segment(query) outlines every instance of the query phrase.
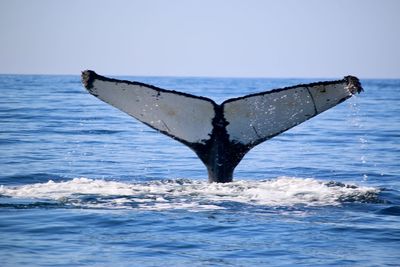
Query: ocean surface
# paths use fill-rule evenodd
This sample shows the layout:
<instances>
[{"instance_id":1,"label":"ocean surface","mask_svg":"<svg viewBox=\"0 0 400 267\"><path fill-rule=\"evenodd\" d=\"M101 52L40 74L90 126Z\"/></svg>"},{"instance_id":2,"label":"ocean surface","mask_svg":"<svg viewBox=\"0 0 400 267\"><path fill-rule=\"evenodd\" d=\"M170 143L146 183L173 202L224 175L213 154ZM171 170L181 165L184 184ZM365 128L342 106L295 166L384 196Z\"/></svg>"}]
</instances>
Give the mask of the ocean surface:
<instances>
[{"instance_id":1,"label":"ocean surface","mask_svg":"<svg viewBox=\"0 0 400 267\"><path fill-rule=\"evenodd\" d=\"M254 148L236 168L234 182L229 184L208 184L205 168L190 149L136 121L127 115L89 95L80 84L80 76L0 75L0 266L278 266L400 266L400 80L361 80L365 92L298 126ZM129 77L119 77L211 98L220 103L228 98L318 80L279 79Z\"/></svg>"}]
</instances>

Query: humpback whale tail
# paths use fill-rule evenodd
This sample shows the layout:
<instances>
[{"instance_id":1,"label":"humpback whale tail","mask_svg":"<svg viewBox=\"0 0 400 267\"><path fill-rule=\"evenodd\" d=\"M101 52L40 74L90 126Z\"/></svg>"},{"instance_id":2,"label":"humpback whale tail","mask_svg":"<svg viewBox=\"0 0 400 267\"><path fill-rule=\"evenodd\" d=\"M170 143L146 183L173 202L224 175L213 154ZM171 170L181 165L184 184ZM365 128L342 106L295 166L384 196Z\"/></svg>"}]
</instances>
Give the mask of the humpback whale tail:
<instances>
[{"instance_id":1,"label":"humpback whale tail","mask_svg":"<svg viewBox=\"0 0 400 267\"><path fill-rule=\"evenodd\" d=\"M248 151L257 145L303 122L359 93L363 90L359 81L356 77L348 76L341 80L305 84L229 99L219 105L210 99L176 91L162 89L144 83L113 79L101 76L90 70L82 71L82 83L90 93L105 102L117 108L156 130L186 145L194 151L207 168L210 182L231 182L233 177L233 171Z\"/></svg>"}]
</instances>

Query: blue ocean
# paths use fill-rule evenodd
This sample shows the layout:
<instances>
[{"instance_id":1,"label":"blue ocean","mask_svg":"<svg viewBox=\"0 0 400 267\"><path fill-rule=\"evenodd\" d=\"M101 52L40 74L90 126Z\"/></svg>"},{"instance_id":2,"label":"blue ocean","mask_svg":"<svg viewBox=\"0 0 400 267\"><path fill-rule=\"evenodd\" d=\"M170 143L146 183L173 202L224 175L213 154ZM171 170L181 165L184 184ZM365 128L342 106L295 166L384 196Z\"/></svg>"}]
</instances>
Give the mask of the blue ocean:
<instances>
[{"instance_id":1,"label":"blue ocean","mask_svg":"<svg viewBox=\"0 0 400 267\"><path fill-rule=\"evenodd\" d=\"M0 266L279 266L400 266L400 80L361 80L365 92L258 146L248 153L236 169L233 184L208 184L206 169L191 150L174 140L159 133L88 94L81 84L79 76L18 75L0 75ZM151 77L117 77L152 84L159 87L211 98L219 103L229 98L297 84L318 81L311 79L200 78Z\"/></svg>"}]
</instances>

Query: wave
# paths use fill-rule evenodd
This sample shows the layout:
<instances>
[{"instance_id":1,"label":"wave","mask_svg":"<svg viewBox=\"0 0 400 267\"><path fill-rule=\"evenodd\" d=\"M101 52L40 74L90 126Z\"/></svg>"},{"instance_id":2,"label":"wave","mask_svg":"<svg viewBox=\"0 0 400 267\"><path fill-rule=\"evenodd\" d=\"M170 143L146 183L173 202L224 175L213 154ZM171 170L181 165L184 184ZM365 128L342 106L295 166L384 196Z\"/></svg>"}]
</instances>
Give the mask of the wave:
<instances>
[{"instance_id":1,"label":"wave","mask_svg":"<svg viewBox=\"0 0 400 267\"><path fill-rule=\"evenodd\" d=\"M143 183L128 183L85 178L76 178L69 181L59 182L49 181L45 183L40 183L18 186L0 186L1 206L10 206L16 200L20 208L22 199L27 201L26 207L31 207L33 202L42 207L47 202L53 205L55 201L60 205L71 207L152 210L184 209L189 210L205 210L226 209L230 203L258 206L273 207L292 206L297 205L314 206L338 205L348 202L377 202L379 189L373 187L359 186L334 182L327 182L309 178L279 177L275 179L260 181L238 181L226 184L210 183L203 181L195 181L183 179L155 181Z\"/></svg>"}]
</instances>

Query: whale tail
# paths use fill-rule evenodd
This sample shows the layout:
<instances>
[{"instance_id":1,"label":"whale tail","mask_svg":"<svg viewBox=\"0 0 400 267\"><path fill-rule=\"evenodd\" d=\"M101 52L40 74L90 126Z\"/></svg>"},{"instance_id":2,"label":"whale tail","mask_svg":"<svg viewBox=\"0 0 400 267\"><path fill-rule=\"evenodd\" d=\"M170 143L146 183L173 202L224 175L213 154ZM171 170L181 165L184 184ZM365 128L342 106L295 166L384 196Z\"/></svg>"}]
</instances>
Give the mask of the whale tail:
<instances>
[{"instance_id":1,"label":"whale tail","mask_svg":"<svg viewBox=\"0 0 400 267\"><path fill-rule=\"evenodd\" d=\"M231 182L233 177L233 171L247 152L255 146L293 127L342 102L363 90L359 81L356 77L348 76L341 80L298 85L226 100L221 104L217 104L211 99L171 90L167 90L143 83L113 79L101 76L90 70L82 71L82 83L91 94L126 113L154 129L184 144L194 151L207 168L210 182Z\"/></svg>"}]
</instances>

